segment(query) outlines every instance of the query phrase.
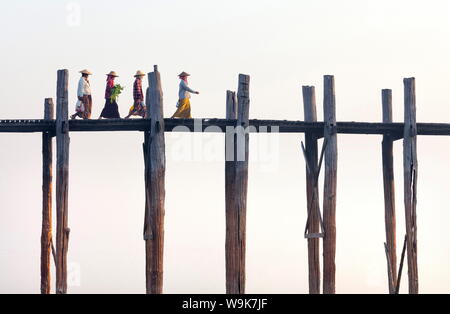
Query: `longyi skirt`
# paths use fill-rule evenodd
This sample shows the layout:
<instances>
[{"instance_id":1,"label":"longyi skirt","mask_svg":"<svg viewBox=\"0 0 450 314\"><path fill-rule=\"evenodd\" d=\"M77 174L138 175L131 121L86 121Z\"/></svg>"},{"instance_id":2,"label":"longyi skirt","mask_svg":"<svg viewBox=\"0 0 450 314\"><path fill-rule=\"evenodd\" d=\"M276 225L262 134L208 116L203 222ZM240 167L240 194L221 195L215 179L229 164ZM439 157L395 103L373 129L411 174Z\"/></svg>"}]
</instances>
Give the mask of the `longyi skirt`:
<instances>
[{"instance_id":1,"label":"longyi skirt","mask_svg":"<svg viewBox=\"0 0 450 314\"><path fill-rule=\"evenodd\" d=\"M118 105L116 101L112 101L112 103L110 99L106 100L105 105L101 113L100 117L107 118L120 118L120 115L118 109Z\"/></svg>"},{"instance_id":2,"label":"longyi skirt","mask_svg":"<svg viewBox=\"0 0 450 314\"><path fill-rule=\"evenodd\" d=\"M191 113L191 109L189 97L184 99L180 99L179 102L178 107L176 111L173 115L172 118L192 118Z\"/></svg>"}]
</instances>

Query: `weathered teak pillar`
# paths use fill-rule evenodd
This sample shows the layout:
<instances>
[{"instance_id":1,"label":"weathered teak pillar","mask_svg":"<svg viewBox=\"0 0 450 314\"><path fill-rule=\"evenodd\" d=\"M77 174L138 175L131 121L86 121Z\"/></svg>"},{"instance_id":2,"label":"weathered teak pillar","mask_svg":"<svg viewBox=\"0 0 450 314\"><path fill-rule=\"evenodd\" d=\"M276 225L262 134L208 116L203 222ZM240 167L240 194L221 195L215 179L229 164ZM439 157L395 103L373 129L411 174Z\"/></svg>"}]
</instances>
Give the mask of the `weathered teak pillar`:
<instances>
[{"instance_id":1,"label":"weathered teak pillar","mask_svg":"<svg viewBox=\"0 0 450 314\"><path fill-rule=\"evenodd\" d=\"M155 64L154 71L148 74L149 84L149 88L147 91L146 104L150 119L150 130L146 137L146 174L146 208L144 238L146 242L146 292L149 294L161 294L163 290L163 260L164 238L164 224L165 178L165 148L164 129L163 106L163 95L161 85L161 77Z\"/></svg>"},{"instance_id":2,"label":"weathered teak pillar","mask_svg":"<svg viewBox=\"0 0 450 314\"><path fill-rule=\"evenodd\" d=\"M149 215L148 206L149 201L147 195L147 191L149 188L149 184L147 172L148 172L149 162L148 154L149 146L150 131L144 131L144 141L143 146L144 164L145 196L145 213L143 233L143 238L146 242L152 235L148 233L152 231L148 224L148 213ZM147 106L146 114L144 118L149 120L146 122L150 125L151 124L150 117L150 108ZM147 86L146 93L146 99L148 102L149 96L149 89Z\"/></svg>"},{"instance_id":3,"label":"weathered teak pillar","mask_svg":"<svg viewBox=\"0 0 450 314\"><path fill-rule=\"evenodd\" d=\"M394 182L393 159L393 144L394 140L392 134L387 134L383 136L382 145L383 180L384 184L385 221L386 235L386 250L388 269L388 285L390 294L395 294L397 282L397 270L396 247L396 227L395 204L395 189ZM383 123L393 123L392 112L392 90L388 89L384 89L382 92L382 97Z\"/></svg>"},{"instance_id":4,"label":"weathered teak pillar","mask_svg":"<svg viewBox=\"0 0 450 314\"><path fill-rule=\"evenodd\" d=\"M337 138L335 92L334 77L328 75L324 77L324 138L327 142L325 153L325 166L324 189L323 211L324 231L325 234L323 242L323 294L331 294L335 293L335 269L336 241L336 195L337 173Z\"/></svg>"},{"instance_id":5,"label":"weathered teak pillar","mask_svg":"<svg viewBox=\"0 0 450 314\"><path fill-rule=\"evenodd\" d=\"M68 206L69 154L69 148L70 140L69 135L68 112L68 70L59 70L57 78L57 101L56 124L57 157L56 176L56 207L57 217L56 250L56 294L63 294L67 293L67 259L68 243L70 230L68 227Z\"/></svg>"},{"instance_id":6,"label":"weathered teak pillar","mask_svg":"<svg viewBox=\"0 0 450 314\"><path fill-rule=\"evenodd\" d=\"M42 133L42 140L43 176L42 190L43 196L41 243L41 294L49 294L51 285L50 268L52 233L52 160L53 160L52 156L53 152L52 145L53 131L48 131ZM54 120L54 106L52 98L45 98L44 120Z\"/></svg>"},{"instance_id":7,"label":"weathered teak pillar","mask_svg":"<svg viewBox=\"0 0 450 314\"><path fill-rule=\"evenodd\" d=\"M415 78L406 78L404 81L404 133L403 150L404 178L404 196L406 224L407 246L408 267L409 289L409 294L418 294L418 280L417 249L417 235L416 212L417 173L418 168L417 155L417 138L416 115Z\"/></svg>"},{"instance_id":8,"label":"weathered teak pillar","mask_svg":"<svg viewBox=\"0 0 450 314\"><path fill-rule=\"evenodd\" d=\"M314 167L310 172L306 171L306 182L307 204L307 208L312 210L311 211L309 219L309 233L319 233L319 219L318 215L319 209L319 197L314 198L313 195L319 196L319 194L317 185L314 186L315 176L318 166L318 139L317 134L310 132L305 132L305 145L306 157L310 165ZM319 238L308 238L308 253L309 275L309 290L310 294L320 294L320 263L319 242ZM305 122L317 122L315 90L314 86L303 86L302 89L303 98L304 116Z\"/></svg>"},{"instance_id":9,"label":"weathered teak pillar","mask_svg":"<svg viewBox=\"0 0 450 314\"><path fill-rule=\"evenodd\" d=\"M238 245L238 228L239 222L237 213L235 209L235 205L234 200L236 196L236 143L235 128L231 126L227 126L225 136L225 190L226 212L226 239L225 243L226 273L226 293L230 294L237 293L239 285L239 261L238 257L235 253ZM236 93L231 91L227 91L226 98L226 119L237 120L237 106Z\"/></svg>"},{"instance_id":10,"label":"weathered teak pillar","mask_svg":"<svg viewBox=\"0 0 450 314\"><path fill-rule=\"evenodd\" d=\"M226 155L233 154L233 161L226 161L226 271L226 292L229 294L245 294L245 264L246 242L246 211L247 201L249 141L248 127L249 125L249 89L250 77L247 75L239 74L239 80L237 98L237 114L235 102L234 93L227 93L227 118L237 116L236 137L233 144L232 152L230 152L230 145L226 150ZM231 129L226 136L228 139L231 135Z\"/></svg>"}]
</instances>

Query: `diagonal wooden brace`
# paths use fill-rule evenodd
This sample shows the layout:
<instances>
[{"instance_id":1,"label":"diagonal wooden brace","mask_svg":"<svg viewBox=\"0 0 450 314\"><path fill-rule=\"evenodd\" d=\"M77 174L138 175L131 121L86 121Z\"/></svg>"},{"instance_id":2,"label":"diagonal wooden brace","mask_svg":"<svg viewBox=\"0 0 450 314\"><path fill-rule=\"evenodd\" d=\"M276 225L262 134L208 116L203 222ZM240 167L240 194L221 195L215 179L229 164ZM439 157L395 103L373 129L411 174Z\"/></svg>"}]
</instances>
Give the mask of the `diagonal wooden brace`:
<instances>
[{"instance_id":1,"label":"diagonal wooden brace","mask_svg":"<svg viewBox=\"0 0 450 314\"><path fill-rule=\"evenodd\" d=\"M323 144L319 162L318 169L313 169L315 168L310 162L307 157L306 150L303 142L301 142L301 145L306 164L306 167L309 174L313 174L313 186L314 186L311 204L314 204L314 202L317 198L316 188L318 185L318 181L319 177L324 154L327 144L327 140L325 140ZM320 207L317 207L320 226L322 232L318 233L308 233L309 229L310 219L312 212L312 206L310 205L307 211L308 215L304 233L304 237L307 239L314 238L324 238L324 228L322 216L320 211Z\"/></svg>"}]
</instances>

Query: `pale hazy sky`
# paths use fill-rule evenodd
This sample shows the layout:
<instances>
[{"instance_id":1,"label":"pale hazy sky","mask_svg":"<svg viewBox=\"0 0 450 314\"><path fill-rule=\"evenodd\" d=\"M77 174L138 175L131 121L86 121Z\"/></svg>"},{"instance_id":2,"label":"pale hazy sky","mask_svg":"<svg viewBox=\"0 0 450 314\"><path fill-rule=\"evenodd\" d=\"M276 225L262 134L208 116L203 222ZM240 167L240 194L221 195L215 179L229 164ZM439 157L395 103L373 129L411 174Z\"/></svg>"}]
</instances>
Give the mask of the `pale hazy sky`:
<instances>
[{"instance_id":1,"label":"pale hazy sky","mask_svg":"<svg viewBox=\"0 0 450 314\"><path fill-rule=\"evenodd\" d=\"M446 97L449 84L450 26L448 1L385 0L245 1L173 1L89 1L23 0L2 3L0 13L1 53L0 118L42 118L44 97L55 97L56 70L66 68L70 71L70 112L74 107L78 71L88 67L94 74L91 79L94 100L93 117L98 117L103 106L105 74L114 69L120 76L116 81L127 87L119 100L121 114L125 115L131 103L133 76L136 70L150 71L158 63L162 78L165 116L169 117L175 109L179 71L191 72L190 86L202 93L192 99L194 117L225 117L225 90L236 89L239 72L251 75L250 118L303 120L301 85L316 85L318 116L322 119L322 81L325 74L336 75L337 119L341 121L381 121L381 88L393 88L394 121L403 121L402 78L415 76L417 88L417 122L450 122L450 100ZM142 235L144 200L142 134L135 132L123 133L72 133L70 151L69 224L71 231L69 247L69 292L141 293L145 291L145 256ZM223 135L179 135L166 133L167 148L165 262L164 293L225 293L224 161L210 158L215 153L223 157ZM279 136L251 135L249 180L247 226L247 293L304 293L308 292L307 243L302 237L306 218L305 165L299 147L304 134L283 134ZM385 238L380 136L338 135L337 253L337 293L383 293L387 291L386 261L383 245ZM0 134L0 292L38 293L41 213L41 134ZM418 265L420 292L450 292L450 224L448 184L449 137L418 137ZM399 255L404 232L402 144L395 142L395 168ZM189 149L199 143L203 153L194 160L180 160L180 143L187 143ZM407 291L406 268L401 291ZM270 137L271 149L264 152L264 144Z\"/></svg>"}]
</instances>

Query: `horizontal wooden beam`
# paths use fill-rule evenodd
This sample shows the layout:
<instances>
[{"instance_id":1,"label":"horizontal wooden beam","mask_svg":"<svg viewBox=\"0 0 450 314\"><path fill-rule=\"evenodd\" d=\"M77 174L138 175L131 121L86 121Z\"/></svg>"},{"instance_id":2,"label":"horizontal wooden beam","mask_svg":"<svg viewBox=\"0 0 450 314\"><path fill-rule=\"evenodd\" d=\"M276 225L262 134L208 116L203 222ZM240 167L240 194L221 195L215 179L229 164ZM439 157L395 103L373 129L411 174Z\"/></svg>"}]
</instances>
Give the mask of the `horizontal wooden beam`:
<instances>
[{"instance_id":1,"label":"horizontal wooden beam","mask_svg":"<svg viewBox=\"0 0 450 314\"><path fill-rule=\"evenodd\" d=\"M100 120L69 120L69 128L71 132L89 132L120 131L149 131L149 126L148 121L141 119L104 119ZM276 132L274 128L278 127L280 133L294 133L315 132L322 136L324 126L323 122L313 122L278 120L267 120L251 119L249 122L251 133ZM214 132L225 132L227 126L235 126L238 120L230 119L164 119L165 125L165 132L201 132L205 131ZM369 134L390 135L394 138L402 138L404 127L404 123L385 123L363 122L337 122L336 133L349 134ZM21 133L55 131L55 121L46 121L41 119L35 120L19 120L0 120L0 133ZM417 123L417 135L450 135L450 123ZM267 127L266 132L263 127Z\"/></svg>"},{"instance_id":2,"label":"horizontal wooden beam","mask_svg":"<svg viewBox=\"0 0 450 314\"><path fill-rule=\"evenodd\" d=\"M0 133L19 133L40 132L49 132L55 129L55 120L27 120L11 119L9 120L0 120Z\"/></svg>"}]
</instances>

